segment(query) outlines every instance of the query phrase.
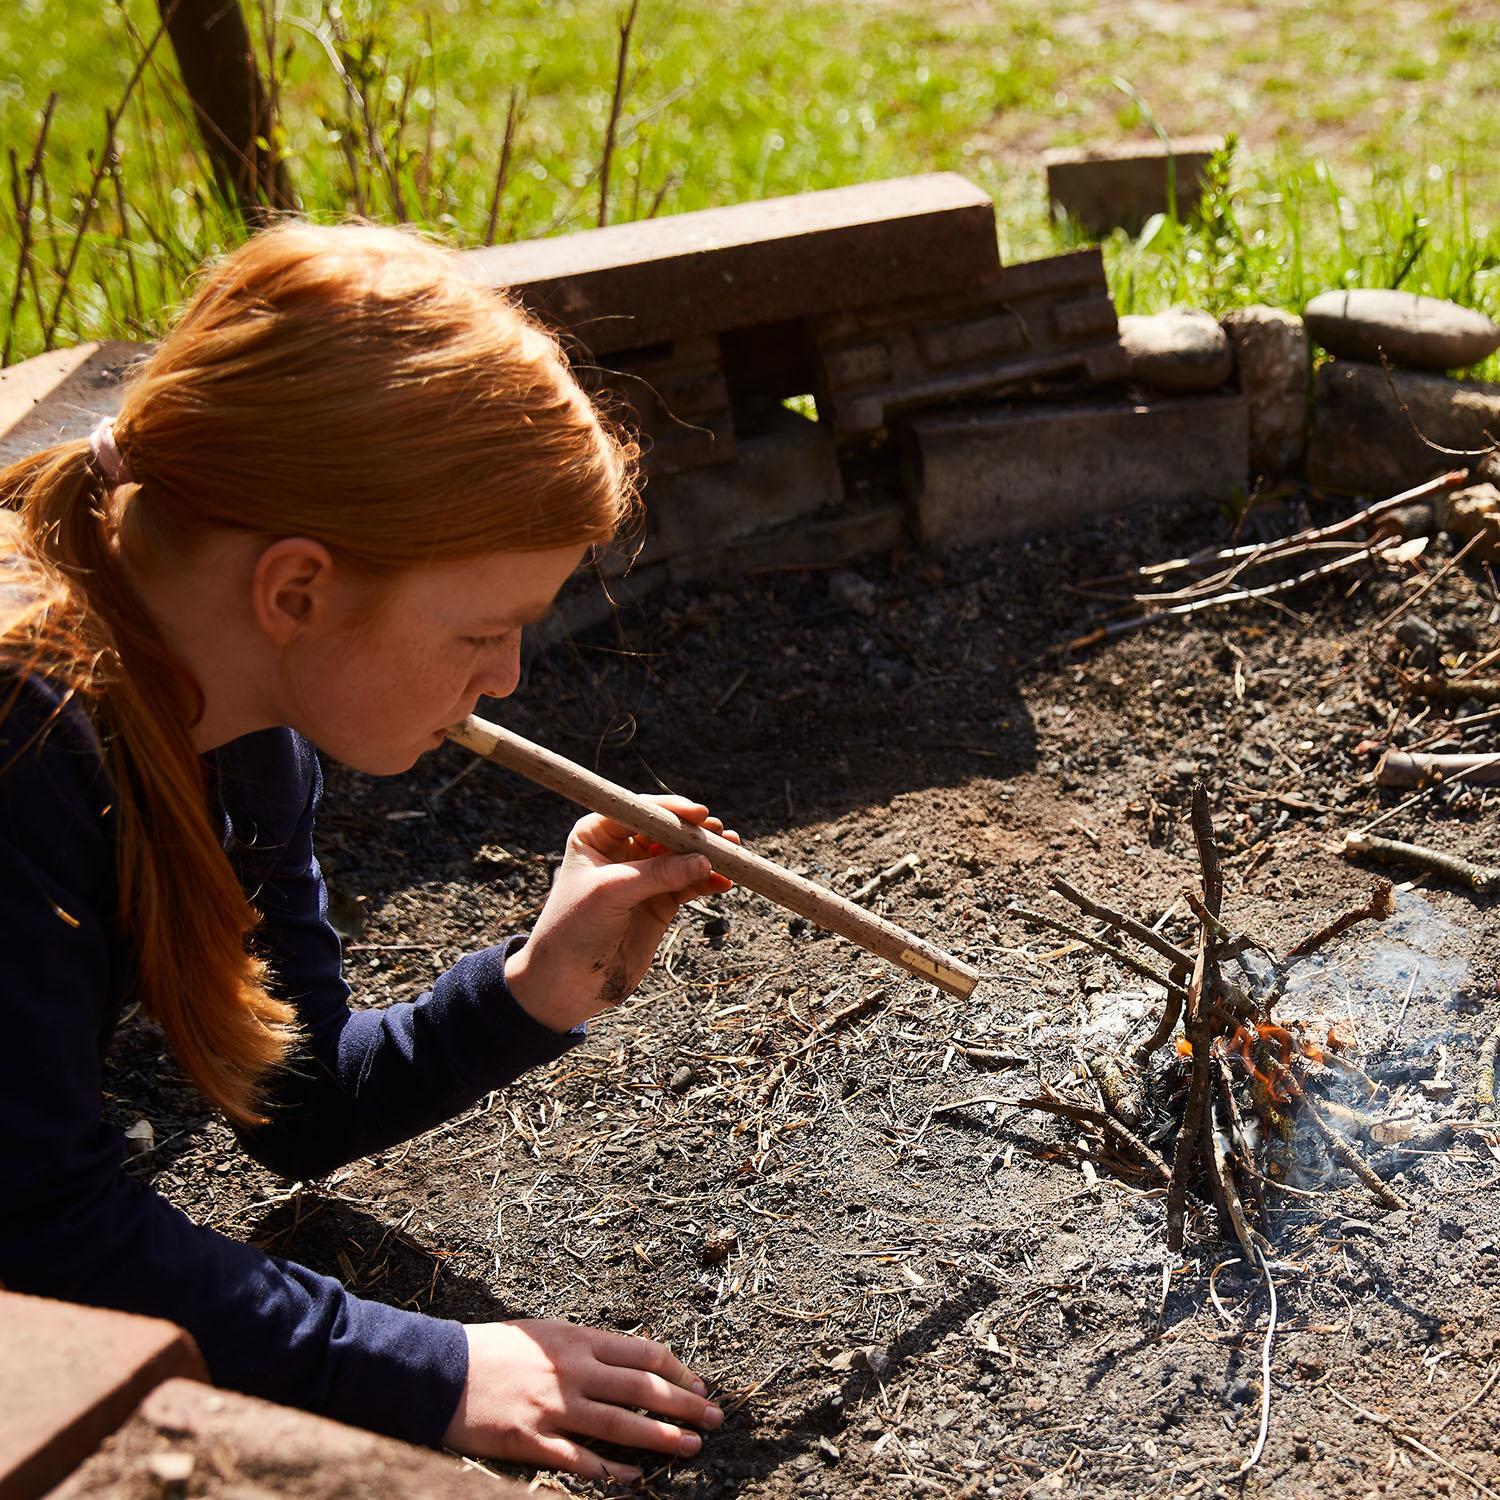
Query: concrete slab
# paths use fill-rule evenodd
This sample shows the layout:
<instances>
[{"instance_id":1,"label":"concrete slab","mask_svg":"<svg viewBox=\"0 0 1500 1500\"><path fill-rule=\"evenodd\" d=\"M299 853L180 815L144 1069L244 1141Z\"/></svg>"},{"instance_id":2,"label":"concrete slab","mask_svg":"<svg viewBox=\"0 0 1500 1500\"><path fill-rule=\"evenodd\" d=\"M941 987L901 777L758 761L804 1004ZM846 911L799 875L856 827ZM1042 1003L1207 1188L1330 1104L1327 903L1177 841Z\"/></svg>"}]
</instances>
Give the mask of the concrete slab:
<instances>
[{"instance_id":1,"label":"concrete slab","mask_svg":"<svg viewBox=\"0 0 1500 1500\"><path fill-rule=\"evenodd\" d=\"M981 545L1014 535L1091 521L1145 502L1220 501L1248 488L1248 421L1246 400L1239 393L1227 392L1134 404L1127 401L969 407L913 418L902 430L903 472L916 513L918 538L928 546Z\"/></svg>"},{"instance_id":2,"label":"concrete slab","mask_svg":"<svg viewBox=\"0 0 1500 1500\"><path fill-rule=\"evenodd\" d=\"M186 1333L167 1322L41 1298L0 1291L0 1500L32 1500L58 1483L129 1417L136 1405L154 1386L173 1377L208 1379L196 1346Z\"/></svg>"},{"instance_id":3,"label":"concrete slab","mask_svg":"<svg viewBox=\"0 0 1500 1500\"><path fill-rule=\"evenodd\" d=\"M955 173L934 173L740 204L467 252L467 272L484 286L512 288L523 302L581 341L595 355L664 343L681 337L757 326L895 298L954 290L991 276L1000 268L990 196Z\"/></svg>"}]
</instances>

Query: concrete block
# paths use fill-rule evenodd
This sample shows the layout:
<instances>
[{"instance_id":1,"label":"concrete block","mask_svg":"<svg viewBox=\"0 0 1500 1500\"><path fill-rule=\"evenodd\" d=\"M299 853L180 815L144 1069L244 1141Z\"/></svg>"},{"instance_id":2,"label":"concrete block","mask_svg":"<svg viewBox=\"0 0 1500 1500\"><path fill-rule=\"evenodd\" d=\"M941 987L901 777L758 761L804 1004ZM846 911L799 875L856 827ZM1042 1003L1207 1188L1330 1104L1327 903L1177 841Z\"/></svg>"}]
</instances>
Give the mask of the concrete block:
<instances>
[{"instance_id":1,"label":"concrete block","mask_svg":"<svg viewBox=\"0 0 1500 1500\"><path fill-rule=\"evenodd\" d=\"M1316 372L1308 444L1308 480L1318 488L1335 492L1379 496L1398 493L1442 472L1477 463L1477 459L1436 452L1422 440L1453 450L1488 450L1500 434L1500 384L1450 379L1440 375L1394 370L1347 360L1333 360L1322 365Z\"/></svg>"},{"instance_id":2,"label":"concrete block","mask_svg":"<svg viewBox=\"0 0 1500 1500\"><path fill-rule=\"evenodd\" d=\"M611 391L630 406L624 420L641 435L646 475L659 476L732 461L737 453L729 390L718 339L711 334L697 338L686 338L650 353L614 356L604 377Z\"/></svg>"},{"instance_id":3,"label":"concrete block","mask_svg":"<svg viewBox=\"0 0 1500 1500\"><path fill-rule=\"evenodd\" d=\"M444 1497L520 1500L528 1491L519 1483L461 1467L458 1459L257 1399L175 1379L156 1389L113 1437L54 1493L50 1500L142 1500L189 1494L200 1500L435 1500Z\"/></svg>"},{"instance_id":4,"label":"concrete block","mask_svg":"<svg viewBox=\"0 0 1500 1500\"><path fill-rule=\"evenodd\" d=\"M1066 212L1093 234L1102 235L1119 226L1135 235L1152 215L1168 210L1169 161L1175 173L1176 206L1179 217L1185 218L1200 201L1203 175L1213 152L1223 144L1218 138L1187 138L1174 143L1169 153L1156 140L1107 147L1048 151L1044 156L1049 197L1055 209Z\"/></svg>"},{"instance_id":5,"label":"concrete block","mask_svg":"<svg viewBox=\"0 0 1500 1500\"><path fill-rule=\"evenodd\" d=\"M529 306L574 336L596 355L653 345L692 335L763 325L892 298L953 290L995 274L1000 264L990 196L955 173L934 173L740 204L467 252L467 272L483 286L511 288Z\"/></svg>"},{"instance_id":6,"label":"concrete block","mask_svg":"<svg viewBox=\"0 0 1500 1500\"><path fill-rule=\"evenodd\" d=\"M126 1420L145 1394L158 1384L173 1377L207 1380L197 1348L187 1333L164 1321L0 1291L0 1500L32 1500L59 1482Z\"/></svg>"},{"instance_id":7,"label":"concrete block","mask_svg":"<svg viewBox=\"0 0 1500 1500\"><path fill-rule=\"evenodd\" d=\"M647 536L640 560L645 566L695 553L716 555L733 543L840 503L845 492L832 436L825 423L813 422L778 405L763 413L763 430L739 435L737 461L731 466L696 470L649 482L644 491L647 514Z\"/></svg>"},{"instance_id":8,"label":"concrete block","mask_svg":"<svg viewBox=\"0 0 1500 1500\"><path fill-rule=\"evenodd\" d=\"M1099 251L1092 249L1013 266L956 293L902 299L827 315L810 324L819 364L816 392L819 412L841 441L866 438L883 431L899 412L948 401L1009 391L1064 387L1076 392L1124 380L1125 360Z\"/></svg>"},{"instance_id":9,"label":"concrete block","mask_svg":"<svg viewBox=\"0 0 1500 1500\"><path fill-rule=\"evenodd\" d=\"M1310 375L1308 337L1301 318L1278 308L1256 305L1230 310L1221 322L1234 352L1239 386L1249 405L1250 463L1253 474L1278 476L1294 473L1300 469L1307 440Z\"/></svg>"},{"instance_id":10,"label":"concrete block","mask_svg":"<svg viewBox=\"0 0 1500 1500\"><path fill-rule=\"evenodd\" d=\"M131 366L148 356L153 346L123 342L87 343L68 350L52 351L0 371L0 468L55 443L86 436L101 416L117 414L121 403L124 379Z\"/></svg>"},{"instance_id":11,"label":"concrete block","mask_svg":"<svg viewBox=\"0 0 1500 1500\"><path fill-rule=\"evenodd\" d=\"M1195 397L1166 398L1146 404L1099 402L1046 405L967 407L912 418L902 433L903 472L917 516L917 533L924 545L980 544L1027 532L1085 523L1144 502L1218 501L1244 492L1248 484L1248 425L1246 404L1241 394L1229 392Z\"/></svg>"}]
</instances>

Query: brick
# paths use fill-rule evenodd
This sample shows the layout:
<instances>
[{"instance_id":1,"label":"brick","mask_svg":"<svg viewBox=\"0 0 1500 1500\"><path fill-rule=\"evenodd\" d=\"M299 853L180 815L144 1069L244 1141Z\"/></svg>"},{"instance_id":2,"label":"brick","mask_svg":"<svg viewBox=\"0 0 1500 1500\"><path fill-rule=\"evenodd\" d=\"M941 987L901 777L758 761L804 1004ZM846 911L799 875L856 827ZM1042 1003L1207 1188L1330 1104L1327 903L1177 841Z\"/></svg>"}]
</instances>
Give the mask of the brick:
<instances>
[{"instance_id":1,"label":"brick","mask_svg":"<svg viewBox=\"0 0 1500 1500\"><path fill-rule=\"evenodd\" d=\"M980 395L1043 388L1083 391L1124 380L1125 362L1099 250L1091 249L1005 268L992 277L956 293L895 301L822 317L810 325L819 363L818 410L841 441L867 438L886 430L892 417L909 409Z\"/></svg>"},{"instance_id":2,"label":"brick","mask_svg":"<svg viewBox=\"0 0 1500 1500\"><path fill-rule=\"evenodd\" d=\"M0 1291L0 1500L28 1500L54 1486L126 1420L141 1398L154 1386L174 1376L207 1379L197 1348L186 1333L164 1321Z\"/></svg>"},{"instance_id":3,"label":"brick","mask_svg":"<svg viewBox=\"0 0 1500 1500\"><path fill-rule=\"evenodd\" d=\"M1203 175L1213 152L1223 144L1216 137L1177 140L1169 153L1156 141L1087 149L1048 151L1044 157L1049 197L1054 207L1079 221L1089 232L1102 235L1119 226L1136 234L1151 216L1168 210L1168 161L1174 164L1178 216L1185 218L1200 200Z\"/></svg>"},{"instance_id":4,"label":"brick","mask_svg":"<svg viewBox=\"0 0 1500 1500\"><path fill-rule=\"evenodd\" d=\"M118 412L123 394L123 379L130 367L150 353L151 346L121 342L88 343L66 351L53 351L0 371L0 468L51 444L86 436L100 417Z\"/></svg>"},{"instance_id":5,"label":"brick","mask_svg":"<svg viewBox=\"0 0 1500 1500\"><path fill-rule=\"evenodd\" d=\"M461 1467L457 1459L272 1403L175 1379L155 1390L121 1429L54 1493L50 1500L96 1500L190 1494L200 1500L336 1500L439 1500L443 1497L487 1497L491 1500L519 1500L528 1492L522 1484Z\"/></svg>"},{"instance_id":6,"label":"brick","mask_svg":"<svg viewBox=\"0 0 1500 1500\"><path fill-rule=\"evenodd\" d=\"M1238 384L1249 405L1251 473L1278 476L1294 473L1300 469L1307 440L1310 376L1308 337L1301 318L1271 306L1254 305L1227 311L1221 323L1234 350Z\"/></svg>"},{"instance_id":7,"label":"brick","mask_svg":"<svg viewBox=\"0 0 1500 1500\"><path fill-rule=\"evenodd\" d=\"M689 469L726 463L736 456L735 430L726 375L717 337L685 338L650 353L614 356L604 376L610 391L629 407L616 413L642 438L644 472L652 476L673 475Z\"/></svg>"},{"instance_id":8,"label":"brick","mask_svg":"<svg viewBox=\"0 0 1500 1500\"><path fill-rule=\"evenodd\" d=\"M1217 501L1245 491L1248 483L1248 427L1246 402L1237 392L1165 399L1148 403L1108 402L972 407L913 418L902 433L903 472L917 515L918 536L925 545L984 543L1028 532L1087 522L1144 502Z\"/></svg>"},{"instance_id":9,"label":"brick","mask_svg":"<svg viewBox=\"0 0 1500 1500\"><path fill-rule=\"evenodd\" d=\"M772 324L891 298L955 290L996 273L999 263L992 202L988 195L955 173L935 173L715 208L468 252L468 273L484 286L512 288L527 305L582 342L595 355L669 342L685 336Z\"/></svg>"},{"instance_id":10,"label":"brick","mask_svg":"<svg viewBox=\"0 0 1500 1500\"><path fill-rule=\"evenodd\" d=\"M1403 371L1346 360L1333 360L1320 366L1315 376L1307 459L1308 481L1319 488L1339 493L1381 495L1398 493L1440 473L1477 461L1430 449L1419 434L1440 447L1472 452L1490 448L1500 428L1500 384L1450 379L1440 375Z\"/></svg>"},{"instance_id":11,"label":"brick","mask_svg":"<svg viewBox=\"0 0 1500 1500\"><path fill-rule=\"evenodd\" d=\"M737 462L728 468L703 469L648 483L644 492L649 527L641 561L648 564L695 554L710 557L741 540L842 502L843 484L832 438L826 427L776 405L761 415L760 430L740 435Z\"/></svg>"}]
</instances>

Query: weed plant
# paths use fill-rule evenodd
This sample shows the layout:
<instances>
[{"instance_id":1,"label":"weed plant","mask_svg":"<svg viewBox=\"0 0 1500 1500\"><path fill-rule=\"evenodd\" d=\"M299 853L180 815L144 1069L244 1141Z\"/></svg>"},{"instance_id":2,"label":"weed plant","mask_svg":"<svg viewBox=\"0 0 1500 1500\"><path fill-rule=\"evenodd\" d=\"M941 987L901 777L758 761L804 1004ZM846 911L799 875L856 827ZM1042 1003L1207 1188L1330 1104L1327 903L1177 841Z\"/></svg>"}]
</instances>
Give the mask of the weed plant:
<instances>
[{"instance_id":1,"label":"weed plant","mask_svg":"<svg viewBox=\"0 0 1500 1500\"><path fill-rule=\"evenodd\" d=\"M607 0L284 0L243 0L276 112L269 143L286 162L305 214L330 221L353 214L423 225L460 244L479 244L916 171L960 169L993 193L1004 258L1016 261L1084 242L1076 226L1049 218L1036 148L1073 138L1164 131L1147 104L1204 128L1176 73L1201 57L1203 36L1114 36L1080 0L1038 0L993 14L906 0L876 7L733 0L712 6L644 0L627 12ZM1249 151L1230 138L1196 210L1157 216L1134 238L1118 231L1103 244L1111 286L1121 312L1266 301L1296 309L1327 287L1382 284L1452 298L1500 315L1500 118L1480 80L1484 47L1500 43L1500 26L1472 7L1431 3L1420 9L1444 43L1433 66L1403 33L1392 64L1342 24L1367 12L1373 0L1326 0L1318 46L1345 48L1377 88L1324 88L1304 31L1279 37L1280 59L1246 46L1226 59L1229 95L1260 69L1259 98L1287 109L1286 77L1304 77L1310 92L1279 141ZM13 0L0 17L0 50L16 71L0 75L0 124L9 211L0 215L0 355L8 363L51 347L99 337L152 338L170 318L195 267L248 232L215 183L152 0ZM1474 49L1472 107L1455 109L1451 97ZM1325 134L1332 123L1336 152L1305 149L1299 136ZM1409 101L1395 118L1370 103L1386 96ZM1068 45L1084 25L1101 28L1088 46ZM1124 97L1111 72L1134 78Z\"/></svg>"}]
</instances>

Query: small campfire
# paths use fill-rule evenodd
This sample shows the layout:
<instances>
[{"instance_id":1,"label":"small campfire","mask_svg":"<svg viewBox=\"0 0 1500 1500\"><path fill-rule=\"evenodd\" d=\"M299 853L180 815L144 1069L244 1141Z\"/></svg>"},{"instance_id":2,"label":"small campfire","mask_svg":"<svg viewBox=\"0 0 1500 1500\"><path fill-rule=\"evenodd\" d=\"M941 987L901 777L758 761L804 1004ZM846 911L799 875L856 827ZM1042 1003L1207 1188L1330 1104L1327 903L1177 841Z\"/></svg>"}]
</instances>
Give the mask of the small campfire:
<instances>
[{"instance_id":1,"label":"small campfire","mask_svg":"<svg viewBox=\"0 0 1500 1500\"><path fill-rule=\"evenodd\" d=\"M1162 989L1167 999L1153 1030L1129 1054L1087 1058L1104 1107L1100 1110L1071 1101L1043 1083L1039 1095L1015 1103L1069 1118L1102 1136L1113 1153L1167 1187L1167 1242L1174 1253L1182 1250L1186 1214L1196 1209L1216 1216L1221 1237L1238 1241L1250 1266L1260 1265L1270 1248L1265 1231L1266 1195L1272 1187L1295 1195L1292 1144L1297 1125L1309 1124L1327 1157L1353 1174L1376 1199L1392 1209L1409 1206L1354 1143L1362 1137L1380 1141L1379 1119L1369 1109L1381 1088L1348 1054L1349 1042L1335 1026L1283 1015L1278 1010L1300 965L1359 923L1384 920L1396 910L1391 883L1378 880L1364 904L1348 910L1282 955L1224 921L1222 872L1206 792L1201 784L1194 789L1191 820L1203 887L1186 895L1200 928L1195 952L1184 951L1155 929L1096 901L1058 876L1051 882L1056 893L1104 928L1100 934L1044 913L1013 906L1018 917L1062 932L1105 954ZM1170 1165L1150 1143L1176 1132ZM1332 1096L1352 1088L1364 1107L1350 1106ZM1127 940L1153 956L1144 958L1124 945Z\"/></svg>"}]
</instances>

